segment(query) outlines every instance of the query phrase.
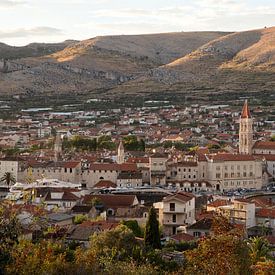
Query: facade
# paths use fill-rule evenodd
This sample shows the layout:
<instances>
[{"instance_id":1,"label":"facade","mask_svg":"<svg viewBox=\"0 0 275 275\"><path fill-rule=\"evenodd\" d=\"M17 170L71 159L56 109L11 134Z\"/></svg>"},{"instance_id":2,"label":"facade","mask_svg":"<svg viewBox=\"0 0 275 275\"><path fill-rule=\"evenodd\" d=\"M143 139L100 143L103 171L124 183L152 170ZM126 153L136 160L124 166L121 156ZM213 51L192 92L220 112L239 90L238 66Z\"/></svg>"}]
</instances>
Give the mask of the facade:
<instances>
[{"instance_id":1,"label":"facade","mask_svg":"<svg viewBox=\"0 0 275 275\"><path fill-rule=\"evenodd\" d=\"M150 176L150 183L152 186L159 185L165 185L166 183L166 168L167 156L166 154L156 153L149 157Z\"/></svg>"},{"instance_id":2,"label":"facade","mask_svg":"<svg viewBox=\"0 0 275 275\"><path fill-rule=\"evenodd\" d=\"M164 234L168 236L175 235L177 232L180 226L184 226L189 224L193 224L195 221L195 196L190 193L179 192L164 198L161 202L155 203L154 206L159 212L159 221L163 228Z\"/></svg>"},{"instance_id":3,"label":"facade","mask_svg":"<svg viewBox=\"0 0 275 275\"><path fill-rule=\"evenodd\" d=\"M237 224L243 224L247 229L256 225L255 212L255 203L248 201L250 200L242 199L235 199L233 203L231 204L221 206L217 208L217 212L229 218L232 223Z\"/></svg>"},{"instance_id":4,"label":"facade","mask_svg":"<svg viewBox=\"0 0 275 275\"><path fill-rule=\"evenodd\" d=\"M207 160L206 171L206 177L208 181L212 186L212 187L218 191L228 190L241 188L252 189L252 188L261 189L264 183L263 173L262 160L258 158L251 155L234 154L224 153L222 154L218 154L206 155Z\"/></svg>"}]
</instances>

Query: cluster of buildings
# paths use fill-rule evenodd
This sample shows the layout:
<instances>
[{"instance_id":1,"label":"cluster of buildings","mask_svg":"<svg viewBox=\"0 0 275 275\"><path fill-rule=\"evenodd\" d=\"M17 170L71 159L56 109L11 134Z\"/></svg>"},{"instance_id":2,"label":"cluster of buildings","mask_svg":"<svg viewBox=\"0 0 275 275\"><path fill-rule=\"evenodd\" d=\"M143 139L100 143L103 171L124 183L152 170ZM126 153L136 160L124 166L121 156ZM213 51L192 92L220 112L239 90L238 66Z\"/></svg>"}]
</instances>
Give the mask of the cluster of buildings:
<instances>
[{"instance_id":1,"label":"cluster of buildings","mask_svg":"<svg viewBox=\"0 0 275 275\"><path fill-rule=\"evenodd\" d=\"M96 152L92 154L80 154L76 153L68 159L63 158L62 141L58 133L54 143L54 150L42 151L35 158L31 155L7 156L0 160L0 178L4 177L7 173L12 174L18 183L11 186L9 194L4 199L13 201L17 205L22 207L22 213L28 213L33 218L36 214L32 207L43 205L45 213L41 216L48 216L47 222L51 225L56 225L67 228L67 239L80 241L87 245L91 232L114 228L121 220L136 220L140 225L144 225L148 215L149 207L154 206L158 211L159 221L163 229L163 236L173 238L177 241L196 238L209 234L215 213L219 213L227 217L235 224L243 228L249 236L261 234L262 227L266 228L265 234L271 236L275 234L275 206L274 197L270 193L267 198L251 196L243 197L221 197L232 190L241 190L245 192L262 190L270 184L275 178L275 141L253 140L253 120L246 100L239 121L239 144L238 148L227 145L222 148L204 147L199 146L187 152L179 151L174 148L167 150L159 148L143 152L131 152L125 151L122 141L118 145L116 153L110 152ZM74 217L80 214L92 219L78 225L73 224Z\"/></svg>"}]
</instances>

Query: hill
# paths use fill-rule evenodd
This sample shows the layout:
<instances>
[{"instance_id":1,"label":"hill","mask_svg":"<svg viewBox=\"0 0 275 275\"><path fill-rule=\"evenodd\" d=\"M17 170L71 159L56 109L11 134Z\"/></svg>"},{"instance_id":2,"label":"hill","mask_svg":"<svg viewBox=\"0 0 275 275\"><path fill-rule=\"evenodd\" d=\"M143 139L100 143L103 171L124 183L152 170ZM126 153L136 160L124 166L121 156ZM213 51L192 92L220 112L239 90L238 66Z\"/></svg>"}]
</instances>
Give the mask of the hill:
<instances>
[{"instance_id":1,"label":"hill","mask_svg":"<svg viewBox=\"0 0 275 275\"><path fill-rule=\"evenodd\" d=\"M180 33L171 33L143 35L102 36L78 42L68 46L62 50L57 52L39 57L34 56L26 58L17 59L7 64L2 64L2 76L0 72L0 93L57 93L65 93L73 91L87 92L101 88L108 89L136 78L149 70L172 61L194 50L205 43L222 36L228 33L216 32L200 32L186 33L182 32Z\"/></svg>"},{"instance_id":2,"label":"hill","mask_svg":"<svg viewBox=\"0 0 275 275\"><path fill-rule=\"evenodd\" d=\"M272 90L274 86L275 60L275 27L264 29L233 33L213 40L200 47L194 51L174 61L160 67L152 70L149 76L143 77L129 83L124 88L124 92L134 92L134 87L138 85L138 89L147 92L166 90L207 90L220 91L241 90L245 91L250 89L255 90L259 89L268 90Z\"/></svg>"},{"instance_id":3,"label":"hill","mask_svg":"<svg viewBox=\"0 0 275 275\"><path fill-rule=\"evenodd\" d=\"M272 91L274 86L275 34L275 28L264 29L233 33L213 32L187 32L138 35L102 36L78 42L66 42L54 45L44 44L31 44L27 46L28 51L17 55L21 57L16 59L16 50L11 57L13 60L0 64L0 93L23 94L52 94L63 93L70 94L74 93L81 94L97 93L98 96L115 96L119 95L168 92L210 91L219 92L257 90ZM63 49L57 50L58 46Z\"/></svg>"},{"instance_id":4,"label":"hill","mask_svg":"<svg viewBox=\"0 0 275 275\"><path fill-rule=\"evenodd\" d=\"M32 43L25 46L19 47L12 46L2 43L0 43L0 59L16 59L30 57L35 57L47 55L62 50L69 45L76 42L77 41L71 40L66 40L66 41L59 43Z\"/></svg>"}]
</instances>

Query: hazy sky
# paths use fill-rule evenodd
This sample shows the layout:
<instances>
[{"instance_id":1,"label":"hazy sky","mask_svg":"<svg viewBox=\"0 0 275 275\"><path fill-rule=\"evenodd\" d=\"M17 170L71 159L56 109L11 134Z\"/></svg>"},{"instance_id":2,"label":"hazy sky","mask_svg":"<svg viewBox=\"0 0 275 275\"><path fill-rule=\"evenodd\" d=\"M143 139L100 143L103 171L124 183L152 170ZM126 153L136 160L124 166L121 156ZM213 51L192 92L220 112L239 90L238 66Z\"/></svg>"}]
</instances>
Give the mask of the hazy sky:
<instances>
[{"instance_id":1,"label":"hazy sky","mask_svg":"<svg viewBox=\"0 0 275 275\"><path fill-rule=\"evenodd\" d=\"M275 0L158 0L0 0L0 42L16 45L24 45L31 42L56 42L68 39L87 39L98 35L117 34L136 34L161 32L215 30L238 31L259 28L266 26L275 26Z\"/></svg>"}]
</instances>

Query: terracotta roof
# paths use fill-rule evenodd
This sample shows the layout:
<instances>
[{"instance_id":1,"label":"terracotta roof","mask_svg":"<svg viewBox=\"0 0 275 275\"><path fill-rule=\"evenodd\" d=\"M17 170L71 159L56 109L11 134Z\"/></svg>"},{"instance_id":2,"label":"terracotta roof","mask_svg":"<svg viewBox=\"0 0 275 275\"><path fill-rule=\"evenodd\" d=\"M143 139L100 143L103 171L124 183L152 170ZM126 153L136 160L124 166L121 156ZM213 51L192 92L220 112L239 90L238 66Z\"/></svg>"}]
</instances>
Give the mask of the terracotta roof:
<instances>
[{"instance_id":1,"label":"terracotta roof","mask_svg":"<svg viewBox=\"0 0 275 275\"><path fill-rule=\"evenodd\" d=\"M221 153L217 154L215 154L207 155L208 158L214 161L251 161L255 160L255 157L251 156L253 155L239 154Z\"/></svg>"},{"instance_id":2,"label":"terracotta roof","mask_svg":"<svg viewBox=\"0 0 275 275\"><path fill-rule=\"evenodd\" d=\"M109 187L113 188L116 188L117 186L114 182L106 180L102 180L100 181L93 186L96 188L111 188Z\"/></svg>"},{"instance_id":3,"label":"terracotta roof","mask_svg":"<svg viewBox=\"0 0 275 275\"><path fill-rule=\"evenodd\" d=\"M259 209L256 213L256 216L260 217L269 218L275 219L275 209L261 208L263 209Z\"/></svg>"},{"instance_id":4,"label":"terracotta roof","mask_svg":"<svg viewBox=\"0 0 275 275\"><path fill-rule=\"evenodd\" d=\"M251 118L250 110L249 109L247 100L246 99L242 110L241 117L242 118Z\"/></svg>"},{"instance_id":5,"label":"terracotta roof","mask_svg":"<svg viewBox=\"0 0 275 275\"><path fill-rule=\"evenodd\" d=\"M266 160L267 161L275 161L275 154L257 154L255 155L254 153L254 156L259 157Z\"/></svg>"},{"instance_id":6,"label":"terracotta roof","mask_svg":"<svg viewBox=\"0 0 275 275\"><path fill-rule=\"evenodd\" d=\"M149 163L149 158L147 157L130 157L132 158L128 158L127 163Z\"/></svg>"},{"instance_id":7,"label":"terracotta roof","mask_svg":"<svg viewBox=\"0 0 275 275\"><path fill-rule=\"evenodd\" d=\"M241 198L237 198L239 199L235 199L234 201L238 202L247 203L249 204L254 203L249 200L250 199Z\"/></svg>"},{"instance_id":8,"label":"terracotta roof","mask_svg":"<svg viewBox=\"0 0 275 275\"><path fill-rule=\"evenodd\" d=\"M207 206L212 207L216 207L228 205L230 204L227 200L219 199L216 200L211 203L207 204Z\"/></svg>"},{"instance_id":9,"label":"terracotta roof","mask_svg":"<svg viewBox=\"0 0 275 275\"><path fill-rule=\"evenodd\" d=\"M117 171L137 171L137 165L133 163L125 163L121 164L113 163L94 163L90 165L90 170L100 170Z\"/></svg>"},{"instance_id":10,"label":"terracotta roof","mask_svg":"<svg viewBox=\"0 0 275 275\"><path fill-rule=\"evenodd\" d=\"M185 241L183 242L193 241L195 238L193 236L186 233L179 233L177 234L172 236L169 238L178 242Z\"/></svg>"},{"instance_id":11,"label":"terracotta roof","mask_svg":"<svg viewBox=\"0 0 275 275\"><path fill-rule=\"evenodd\" d=\"M129 207L133 206L136 196L134 195L125 195L103 194L100 194L96 195L85 195L83 199L83 203L85 204L89 204L94 198L96 198L103 204L105 208L114 208L125 207Z\"/></svg>"},{"instance_id":12,"label":"terracotta roof","mask_svg":"<svg viewBox=\"0 0 275 275\"><path fill-rule=\"evenodd\" d=\"M70 161L68 162L64 162L63 165L64 168L74 168L81 162L75 161Z\"/></svg>"},{"instance_id":13,"label":"terracotta roof","mask_svg":"<svg viewBox=\"0 0 275 275\"><path fill-rule=\"evenodd\" d=\"M273 141L258 141L254 144L253 149L262 149L271 150L275 150L275 142Z\"/></svg>"},{"instance_id":14,"label":"terracotta roof","mask_svg":"<svg viewBox=\"0 0 275 275\"><path fill-rule=\"evenodd\" d=\"M180 200L184 202L186 202L196 197L191 193L183 192L178 192L178 193L168 196L163 199L164 203L166 201L170 201L170 200L175 198Z\"/></svg>"}]
</instances>

